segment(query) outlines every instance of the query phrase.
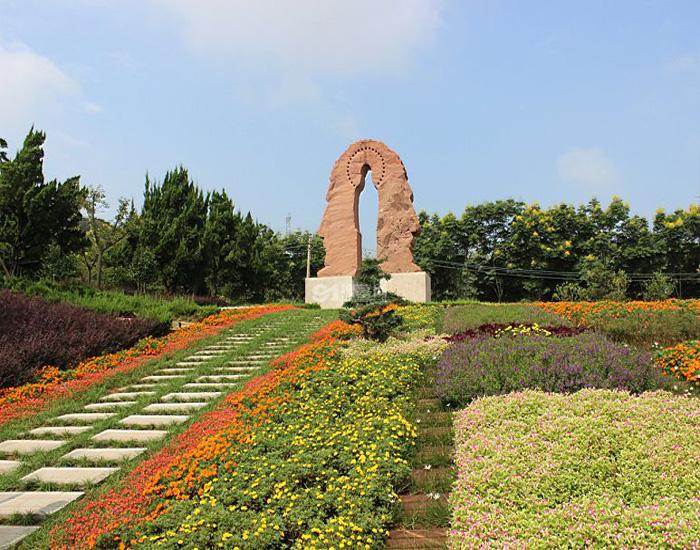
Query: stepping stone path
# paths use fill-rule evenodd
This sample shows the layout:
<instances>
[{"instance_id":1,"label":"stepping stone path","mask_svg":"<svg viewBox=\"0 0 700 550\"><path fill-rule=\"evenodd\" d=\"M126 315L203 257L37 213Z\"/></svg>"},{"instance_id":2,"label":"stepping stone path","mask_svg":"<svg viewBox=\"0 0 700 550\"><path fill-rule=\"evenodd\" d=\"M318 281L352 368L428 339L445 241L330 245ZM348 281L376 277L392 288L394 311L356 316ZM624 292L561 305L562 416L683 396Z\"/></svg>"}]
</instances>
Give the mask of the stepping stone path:
<instances>
[{"instance_id":1,"label":"stepping stone path","mask_svg":"<svg viewBox=\"0 0 700 550\"><path fill-rule=\"evenodd\" d=\"M92 403L77 405L75 411L59 415L12 440L0 441L0 476L13 476L13 491L0 492L0 518L23 514L50 515L84 495L82 489L101 482L119 469L120 464L140 456L167 436L169 431L186 422L256 373L273 358L292 349L308 336L309 331L319 329L324 319L319 318L310 323L299 323L288 332L289 337L264 338L266 334L280 327L281 320L272 315L264 319L264 328L250 328L244 333L225 336L179 361L157 367L130 385L112 390ZM26 525L0 525L0 550L14 545L39 527ZM32 471L24 464L23 458L45 452L44 464ZM32 490L38 485L56 489L47 491ZM235 355L226 362L228 354Z\"/></svg>"}]
</instances>

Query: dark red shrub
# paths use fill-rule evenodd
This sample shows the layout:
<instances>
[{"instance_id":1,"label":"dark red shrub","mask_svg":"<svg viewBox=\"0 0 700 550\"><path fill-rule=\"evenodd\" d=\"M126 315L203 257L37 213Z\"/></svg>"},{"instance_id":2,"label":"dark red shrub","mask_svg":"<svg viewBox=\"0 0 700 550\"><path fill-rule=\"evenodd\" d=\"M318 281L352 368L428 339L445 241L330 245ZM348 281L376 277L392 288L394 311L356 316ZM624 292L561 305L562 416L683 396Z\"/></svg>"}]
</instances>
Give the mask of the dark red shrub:
<instances>
[{"instance_id":1,"label":"dark red shrub","mask_svg":"<svg viewBox=\"0 0 700 550\"><path fill-rule=\"evenodd\" d=\"M50 302L38 297L30 297L8 290L0 290L0 388L21 384L29 380L39 368L49 365L64 369L73 367L87 357L116 351L132 345L145 336L158 332L162 327L157 321L134 318L121 318L92 311L68 304Z\"/></svg>"}]
</instances>

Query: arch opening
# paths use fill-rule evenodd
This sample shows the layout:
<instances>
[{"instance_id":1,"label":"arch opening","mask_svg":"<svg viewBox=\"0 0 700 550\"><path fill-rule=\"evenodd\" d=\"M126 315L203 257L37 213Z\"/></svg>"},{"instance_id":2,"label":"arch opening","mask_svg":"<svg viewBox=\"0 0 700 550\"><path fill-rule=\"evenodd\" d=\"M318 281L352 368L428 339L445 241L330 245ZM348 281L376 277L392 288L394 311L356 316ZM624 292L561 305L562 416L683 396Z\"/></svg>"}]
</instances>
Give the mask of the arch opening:
<instances>
[{"instance_id":1,"label":"arch opening","mask_svg":"<svg viewBox=\"0 0 700 550\"><path fill-rule=\"evenodd\" d=\"M370 165L365 165L362 170L362 178L358 189L358 193L356 222L359 233L359 242L363 258L370 257L376 257L377 229L379 221L379 194L373 180L373 173Z\"/></svg>"}]
</instances>

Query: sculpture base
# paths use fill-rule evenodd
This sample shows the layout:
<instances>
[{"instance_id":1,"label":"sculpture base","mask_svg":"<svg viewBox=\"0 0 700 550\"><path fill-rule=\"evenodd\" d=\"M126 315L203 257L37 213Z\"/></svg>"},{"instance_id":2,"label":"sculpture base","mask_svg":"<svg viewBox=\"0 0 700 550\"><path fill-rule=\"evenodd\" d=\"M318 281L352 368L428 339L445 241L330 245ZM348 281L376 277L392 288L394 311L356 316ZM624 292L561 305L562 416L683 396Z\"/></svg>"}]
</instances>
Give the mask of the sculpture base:
<instances>
[{"instance_id":1,"label":"sculpture base","mask_svg":"<svg viewBox=\"0 0 700 550\"><path fill-rule=\"evenodd\" d=\"M381 281L380 286L383 292L391 292L413 302L420 303L429 302L431 299L431 282L429 274L425 272L412 272L408 273L392 273L390 279Z\"/></svg>"},{"instance_id":2,"label":"sculpture base","mask_svg":"<svg viewBox=\"0 0 700 550\"><path fill-rule=\"evenodd\" d=\"M357 288L352 276L334 276L328 277L305 278L305 302L319 304L322 309L334 309L341 308L345 302L351 299Z\"/></svg>"}]
</instances>

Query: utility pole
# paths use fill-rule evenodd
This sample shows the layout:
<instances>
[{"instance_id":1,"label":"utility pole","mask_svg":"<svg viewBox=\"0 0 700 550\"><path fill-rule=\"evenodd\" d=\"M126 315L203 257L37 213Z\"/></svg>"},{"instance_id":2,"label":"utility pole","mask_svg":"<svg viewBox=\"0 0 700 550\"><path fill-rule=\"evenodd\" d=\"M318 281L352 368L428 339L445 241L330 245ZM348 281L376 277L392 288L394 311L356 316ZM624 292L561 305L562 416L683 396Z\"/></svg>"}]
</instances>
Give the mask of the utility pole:
<instances>
[{"instance_id":1,"label":"utility pole","mask_svg":"<svg viewBox=\"0 0 700 550\"><path fill-rule=\"evenodd\" d=\"M309 233L307 247L307 255L306 274L306 278L310 278L311 270L311 233Z\"/></svg>"}]
</instances>

